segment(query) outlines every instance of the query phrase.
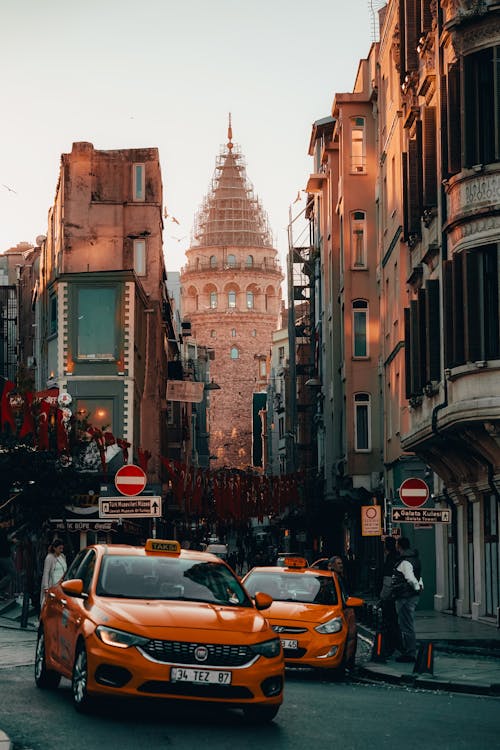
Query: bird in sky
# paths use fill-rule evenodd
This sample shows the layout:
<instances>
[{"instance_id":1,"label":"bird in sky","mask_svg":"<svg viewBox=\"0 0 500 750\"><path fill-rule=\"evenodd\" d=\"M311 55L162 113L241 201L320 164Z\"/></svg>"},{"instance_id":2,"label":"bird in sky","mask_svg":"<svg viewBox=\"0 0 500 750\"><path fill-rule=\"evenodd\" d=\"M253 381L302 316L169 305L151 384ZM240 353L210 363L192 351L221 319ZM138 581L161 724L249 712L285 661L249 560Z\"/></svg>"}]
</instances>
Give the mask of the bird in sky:
<instances>
[{"instance_id":1,"label":"bird in sky","mask_svg":"<svg viewBox=\"0 0 500 750\"><path fill-rule=\"evenodd\" d=\"M170 236L170 237L178 242L180 242L185 239L186 239L186 236L180 237Z\"/></svg>"},{"instance_id":2,"label":"bird in sky","mask_svg":"<svg viewBox=\"0 0 500 750\"><path fill-rule=\"evenodd\" d=\"M17 191L13 189L7 185L2 183L2 186L8 190L10 192L17 194Z\"/></svg>"},{"instance_id":3,"label":"bird in sky","mask_svg":"<svg viewBox=\"0 0 500 750\"><path fill-rule=\"evenodd\" d=\"M163 215L165 219L170 218L172 222L178 225L180 225L180 222L173 216L168 213L168 210L166 206L165 205Z\"/></svg>"}]
</instances>

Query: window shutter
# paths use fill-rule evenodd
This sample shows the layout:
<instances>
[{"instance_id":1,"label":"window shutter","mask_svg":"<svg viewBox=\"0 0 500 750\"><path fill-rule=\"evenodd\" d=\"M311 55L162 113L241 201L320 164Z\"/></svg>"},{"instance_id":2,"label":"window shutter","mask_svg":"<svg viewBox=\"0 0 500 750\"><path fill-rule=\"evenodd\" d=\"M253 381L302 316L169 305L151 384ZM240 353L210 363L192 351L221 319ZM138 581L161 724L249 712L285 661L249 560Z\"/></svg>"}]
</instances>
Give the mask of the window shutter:
<instances>
[{"instance_id":1,"label":"window shutter","mask_svg":"<svg viewBox=\"0 0 500 750\"><path fill-rule=\"evenodd\" d=\"M452 316L453 322L453 362L455 366L460 365L465 363L464 344L464 305L463 282L463 255L460 253L454 256L453 261L453 312Z\"/></svg>"},{"instance_id":2,"label":"window shutter","mask_svg":"<svg viewBox=\"0 0 500 750\"><path fill-rule=\"evenodd\" d=\"M443 305L444 359L444 368L451 369L455 364L453 357L453 332L454 328L453 313L453 263L450 259L443 262Z\"/></svg>"},{"instance_id":3,"label":"window shutter","mask_svg":"<svg viewBox=\"0 0 500 750\"><path fill-rule=\"evenodd\" d=\"M440 329L439 284L439 280L428 280L426 287L426 312L425 316L426 324L425 338L426 346L426 381L439 381L441 377L440 358Z\"/></svg>"},{"instance_id":4,"label":"window shutter","mask_svg":"<svg viewBox=\"0 0 500 750\"><path fill-rule=\"evenodd\" d=\"M408 234L420 237L421 233L420 218L422 213L421 206L421 186L420 171L421 167L418 156L418 144L416 140L409 141L408 164Z\"/></svg>"},{"instance_id":5,"label":"window shutter","mask_svg":"<svg viewBox=\"0 0 500 750\"><path fill-rule=\"evenodd\" d=\"M404 321L405 343L405 396L407 400L413 395L411 385L412 381L411 374L411 347L410 324L410 308L404 308Z\"/></svg>"},{"instance_id":6,"label":"window shutter","mask_svg":"<svg viewBox=\"0 0 500 750\"><path fill-rule=\"evenodd\" d=\"M431 3L427 0L421 0L421 27L422 33L426 33L432 30L432 18Z\"/></svg>"},{"instance_id":7,"label":"window shutter","mask_svg":"<svg viewBox=\"0 0 500 750\"><path fill-rule=\"evenodd\" d=\"M413 396L421 393L422 386L421 377L421 359L419 321L419 306L416 300L410 301L410 345L411 367L411 392Z\"/></svg>"},{"instance_id":8,"label":"window shutter","mask_svg":"<svg viewBox=\"0 0 500 750\"><path fill-rule=\"evenodd\" d=\"M402 175L403 197L403 239L406 243L407 239L408 241L409 231L408 215L409 211L408 186L408 152L402 152Z\"/></svg>"},{"instance_id":9,"label":"window shutter","mask_svg":"<svg viewBox=\"0 0 500 750\"><path fill-rule=\"evenodd\" d=\"M441 167L443 176L449 175L450 171L448 165L448 153L449 149L448 138L448 99L447 86L448 82L446 77L442 76L440 79L440 125L441 141L440 145L441 153Z\"/></svg>"},{"instance_id":10,"label":"window shutter","mask_svg":"<svg viewBox=\"0 0 500 750\"><path fill-rule=\"evenodd\" d=\"M407 73L413 71L418 70L418 56L417 47L420 34L420 0L405 0L405 19L406 23L405 36L405 65Z\"/></svg>"},{"instance_id":11,"label":"window shutter","mask_svg":"<svg viewBox=\"0 0 500 750\"><path fill-rule=\"evenodd\" d=\"M399 72L400 84L403 85L406 76L405 63L406 36L405 9L405 0L399 0L399 7L398 11L399 21L398 25L399 29L399 43L400 57Z\"/></svg>"},{"instance_id":12,"label":"window shutter","mask_svg":"<svg viewBox=\"0 0 500 750\"><path fill-rule=\"evenodd\" d=\"M447 118L448 124L448 170L449 174L457 174L461 169L461 126L460 71L459 64L457 63L449 67L447 79L447 104L448 114Z\"/></svg>"},{"instance_id":13,"label":"window shutter","mask_svg":"<svg viewBox=\"0 0 500 750\"><path fill-rule=\"evenodd\" d=\"M423 203L424 209L437 206L437 160L436 145L436 111L434 107L424 107L422 112L423 120Z\"/></svg>"},{"instance_id":14,"label":"window shutter","mask_svg":"<svg viewBox=\"0 0 500 750\"><path fill-rule=\"evenodd\" d=\"M478 262L481 257L480 253L474 251L465 253L465 297L464 304L466 320L465 345L465 360L474 362L483 359L480 314L481 308L479 291Z\"/></svg>"},{"instance_id":15,"label":"window shutter","mask_svg":"<svg viewBox=\"0 0 500 750\"><path fill-rule=\"evenodd\" d=\"M420 368L419 377L421 387L422 389L427 381L427 358L426 335L426 289L422 288L418 291L417 307L418 311L418 338Z\"/></svg>"}]
</instances>

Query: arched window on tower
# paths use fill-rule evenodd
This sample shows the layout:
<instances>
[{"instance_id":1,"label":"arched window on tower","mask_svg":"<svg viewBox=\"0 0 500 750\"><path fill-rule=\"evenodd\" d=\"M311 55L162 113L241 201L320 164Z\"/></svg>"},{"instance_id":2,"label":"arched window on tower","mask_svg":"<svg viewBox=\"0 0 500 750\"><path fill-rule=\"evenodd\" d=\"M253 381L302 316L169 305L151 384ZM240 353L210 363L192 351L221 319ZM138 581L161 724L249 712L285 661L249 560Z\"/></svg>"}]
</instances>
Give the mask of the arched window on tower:
<instances>
[{"instance_id":1,"label":"arched window on tower","mask_svg":"<svg viewBox=\"0 0 500 750\"><path fill-rule=\"evenodd\" d=\"M254 307L254 293L251 291L247 291L246 296L247 305L247 309L253 309Z\"/></svg>"},{"instance_id":2,"label":"arched window on tower","mask_svg":"<svg viewBox=\"0 0 500 750\"><path fill-rule=\"evenodd\" d=\"M232 348L231 346L230 355L231 359L235 360L239 358L239 351L238 347L234 346Z\"/></svg>"},{"instance_id":3,"label":"arched window on tower","mask_svg":"<svg viewBox=\"0 0 500 750\"><path fill-rule=\"evenodd\" d=\"M248 255L246 261L246 267L249 268L253 267L254 263L254 259L252 255Z\"/></svg>"},{"instance_id":4,"label":"arched window on tower","mask_svg":"<svg viewBox=\"0 0 500 750\"><path fill-rule=\"evenodd\" d=\"M366 213L363 211L355 211L351 213L351 263L353 268L367 268L366 238Z\"/></svg>"},{"instance_id":5,"label":"arched window on tower","mask_svg":"<svg viewBox=\"0 0 500 750\"><path fill-rule=\"evenodd\" d=\"M228 307L232 309L236 308L236 292L232 290L228 292Z\"/></svg>"},{"instance_id":6,"label":"arched window on tower","mask_svg":"<svg viewBox=\"0 0 500 750\"><path fill-rule=\"evenodd\" d=\"M227 264L229 268L235 268L236 266L236 256L233 254L229 254L227 257Z\"/></svg>"},{"instance_id":7,"label":"arched window on tower","mask_svg":"<svg viewBox=\"0 0 500 750\"><path fill-rule=\"evenodd\" d=\"M210 256L210 261L209 261L211 269L212 268L216 268L217 266L217 259L215 255L211 255L213 256Z\"/></svg>"},{"instance_id":8,"label":"arched window on tower","mask_svg":"<svg viewBox=\"0 0 500 750\"><path fill-rule=\"evenodd\" d=\"M217 308L218 301L217 296L217 292L215 291L211 291L210 294L210 308L214 309Z\"/></svg>"}]
</instances>

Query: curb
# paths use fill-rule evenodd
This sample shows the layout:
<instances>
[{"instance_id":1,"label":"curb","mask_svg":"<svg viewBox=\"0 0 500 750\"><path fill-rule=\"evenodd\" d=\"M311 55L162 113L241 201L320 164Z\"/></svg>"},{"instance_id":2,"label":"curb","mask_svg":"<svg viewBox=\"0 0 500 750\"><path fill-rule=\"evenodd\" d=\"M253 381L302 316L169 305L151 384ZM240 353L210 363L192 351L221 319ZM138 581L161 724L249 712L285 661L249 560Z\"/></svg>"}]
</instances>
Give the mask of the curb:
<instances>
[{"instance_id":1,"label":"curb","mask_svg":"<svg viewBox=\"0 0 500 750\"><path fill-rule=\"evenodd\" d=\"M9 737L1 730L0 731L0 750L12 750L12 744Z\"/></svg>"}]
</instances>

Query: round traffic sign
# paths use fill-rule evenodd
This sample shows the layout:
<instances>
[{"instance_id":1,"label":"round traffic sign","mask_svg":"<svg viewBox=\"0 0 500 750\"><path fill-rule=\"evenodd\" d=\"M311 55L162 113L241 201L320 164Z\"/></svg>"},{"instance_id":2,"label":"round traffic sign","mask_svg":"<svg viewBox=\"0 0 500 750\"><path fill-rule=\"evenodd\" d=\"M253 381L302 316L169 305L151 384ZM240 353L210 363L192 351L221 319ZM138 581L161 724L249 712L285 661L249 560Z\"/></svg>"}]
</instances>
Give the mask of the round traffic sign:
<instances>
[{"instance_id":1,"label":"round traffic sign","mask_svg":"<svg viewBox=\"0 0 500 750\"><path fill-rule=\"evenodd\" d=\"M408 507L413 508L418 508L424 505L429 496L429 489L425 481L416 477L411 477L404 480L399 489L400 500Z\"/></svg>"},{"instance_id":2,"label":"round traffic sign","mask_svg":"<svg viewBox=\"0 0 500 750\"><path fill-rule=\"evenodd\" d=\"M146 475L142 468L133 464L128 464L121 467L118 470L115 475L115 484L116 488L121 494L129 496L134 496L141 493L145 488L147 480Z\"/></svg>"}]
</instances>

